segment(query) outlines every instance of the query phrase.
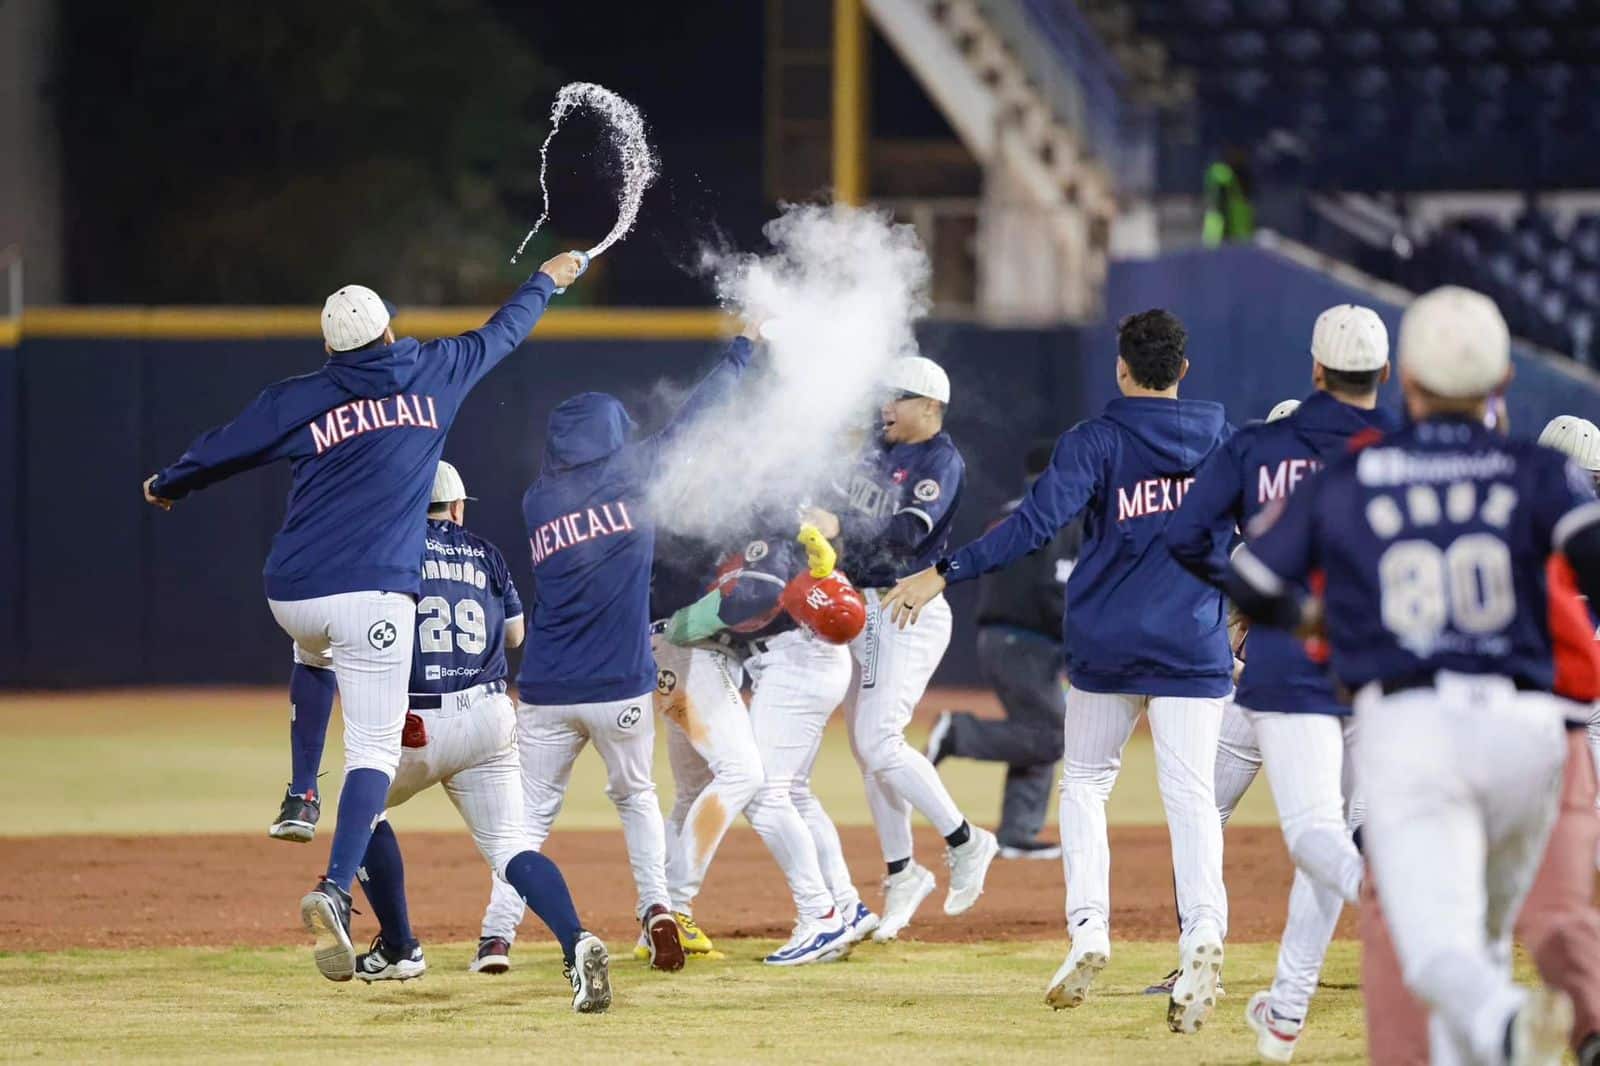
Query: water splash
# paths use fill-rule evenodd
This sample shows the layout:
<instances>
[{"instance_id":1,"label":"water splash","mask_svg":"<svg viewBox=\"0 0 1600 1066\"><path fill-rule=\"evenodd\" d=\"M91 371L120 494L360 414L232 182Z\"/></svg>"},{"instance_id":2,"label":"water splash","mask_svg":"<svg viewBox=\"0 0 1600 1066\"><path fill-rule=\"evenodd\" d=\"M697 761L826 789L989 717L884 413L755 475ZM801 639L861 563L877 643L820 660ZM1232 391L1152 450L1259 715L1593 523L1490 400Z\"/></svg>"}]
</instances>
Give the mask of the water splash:
<instances>
[{"instance_id":1,"label":"water splash","mask_svg":"<svg viewBox=\"0 0 1600 1066\"><path fill-rule=\"evenodd\" d=\"M606 237L586 253L591 258L600 255L628 233L635 223L644 193L658 176L658 162L647 140L645 121L637 107L611 90L595 83L577 82L565 85L559 91L552 109L550 130L541 148L540 183L543 200L542 213L517 248L510 262L515 264L531 239L550 217L550 200L547 183L548 150L566 115L577 108L586 108L603 120L609 129L610 141L622 169L617 221Z\"/></svg>"}]
</instances>

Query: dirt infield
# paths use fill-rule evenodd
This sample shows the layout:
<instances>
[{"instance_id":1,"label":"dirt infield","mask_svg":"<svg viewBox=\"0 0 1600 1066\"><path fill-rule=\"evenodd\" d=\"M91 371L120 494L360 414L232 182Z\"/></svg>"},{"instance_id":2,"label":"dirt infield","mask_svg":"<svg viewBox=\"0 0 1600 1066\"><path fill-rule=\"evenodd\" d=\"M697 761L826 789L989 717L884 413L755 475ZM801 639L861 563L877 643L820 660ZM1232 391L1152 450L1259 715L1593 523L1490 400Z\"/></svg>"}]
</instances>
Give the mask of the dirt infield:
<instances>
[{"instance_id":1,"label":"dirt infield","mask_svg":"<svg viewBox=\"0 0 1600 1066\"><path fill-rule=\"evenodd\" d=\"M0 950L301 944L297 903L326 860L326 841L304 847L239 834L189 837L67 837L0 838ZM1064 938L1062 873L1059 862L997 861L982 901L959 920L944 917L939 906L945 880L941 841L926 829L917 838L918 855L939 876L940 890L923 907L907 939L955 941ZM465 833L403 833L413 925L426 941L473 939L488 892L487 870ZM770 937L788 936L793 907L777 868L754 833L741 826L727 836L695 911L709 934ZM632 917L635 895L619 831L558 831L547 851L564 869L586 924L615 944L634 938ZM1163 827L1112 828L1114 927L1117 937L1164 939L1175 935L1168 844ZM1292 871L1279 833L1275 828L1234 827L1225 837L1233 940L1275 940L1281 929ZM871 829L843 829L847 859L870 906L878 904L881 864ZM363 940L377 931L371 915L360 915L354 931ZM534 938L546 935L531 917L523 927ZM1353 935L1348 914L1339 935Z\"/></svg>"}]
</instances>

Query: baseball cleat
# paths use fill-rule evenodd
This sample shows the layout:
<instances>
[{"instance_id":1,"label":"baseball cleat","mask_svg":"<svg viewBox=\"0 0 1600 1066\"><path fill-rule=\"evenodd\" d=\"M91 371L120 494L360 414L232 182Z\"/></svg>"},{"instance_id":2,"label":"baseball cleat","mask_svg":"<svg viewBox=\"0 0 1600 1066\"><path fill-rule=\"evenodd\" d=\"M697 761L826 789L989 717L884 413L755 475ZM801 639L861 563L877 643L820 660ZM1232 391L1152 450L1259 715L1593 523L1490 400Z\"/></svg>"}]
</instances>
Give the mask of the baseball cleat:
<instances>
[{"instance_id":1,"label":"baseball cleat","mask_svg":"<svg viewBox=\"0 0 1600 1066\"><path fill-rule=\"evenodd\" d=\"M947 862L950 868L948 891L943 910L946 915L954 916L964 913L972 907L982 893L987 872L1000 850L995 834L975 826L970 828L971 837L964 845L947 848Z\"/></svg>"},{"instance_id":2,"label":"baseball cleat","mask_svg":"<svg viewBox=\"0 0 1600 1066\"><path fill-rule=\"evenodd\" d=\"M641 920L649 948L649 960L652 968L664 971L679 971L685 966L686 956L678 924L667 907L661 904L652 904L646 911Z\"/></svg>"},{"instance_id":3,"label":"baseball cleat","mask_svg":"<svg viewBox=\"0 0 1600 1066\"><path fill-rule=\"evenodd\" d=\"M863 903L858 901L852 911L847 911L845 920L849 931L849 936L852 944L861 942L879 928L880 924L879 916L873 912Z\"/></svg>"},{"instance_id":4,"label":"baseball cleat","mask_svg":"<svg viewBox=\"0 0 1600 1066\"><path fill-rule=\"evenodd\" d=\"M1563 1060L1574 1017L1573 1003L1567 994L1559 990L1539 985L1530 990L1526 1001L1510 1022L1507 1041L1509 1066L1558 1066Z\"/></svg>"},{"instance_id":5,"label":"baseball cleat","mask_svg":"<svg viewBox=\"0 0 1600 1066\"><path fill-rule=\"evenodd\" d=\"M936 767L948 754L949 737L953 721L951 712L941 712L930 731L924 751L925 757Z\"/></svg>"},{"instance_id":6,"label":"baseball cleat","mask_svg":"<svg viewBox=\"0 0 1600 1066\"><path fill-rule=\"evenodd\" d=\"M1175 969L1170 971L1163 979L1145 988L1141 994L1155 996L1170 996L1181 970ZM1221 974L1219 974L1216 989L1216 997L1220 1000L1226 995Z\"/></svg>"},{"instance_id":7,"label":"baseball cleat","mask_svg":"<svg viewBox=\"0 0 1600 1066\"><path fill-rule=\"evenodd\" d=\"M511 967L509 956L512 944L509 940L499 937L480 937L476 954L469 966L469 972L475 973L498 974L508 972Z\"/></svg>"},{"instance_id":8,"label":"baseball cleat","mask_svg":"<svg viewBox=\"0 0 1600 1066\"><path fill-rule=\"evenodd\" d=\"M598 1013L606 1011L612 1003L612 993L609 976L609 956L603 943L592 934L585 932L580 935L575 948L573 961L565 966L564 973L573 988L572 1009L578 1013Z\"/></svg>"},{"instance_id":9,"label":"baseball cleat","mask_svg":"<svg viewBox=\"0 0 1600 1066\"><path fill-rule=\"evenodd\" d=\"M392 980L405 981L423 976L426 970L426 964L420 944L414 945L409 952L392 948L384 942L380 933L372 942L369 951L357 957L355 975L362 980L368 982Z\"/></svg>"},{"instance_id":10,"label":"baseball cleat","mask_svg":"<svg viewBox=\"0 0 1600 1066\"><path fill-rule=\"evenodd\" d=\"M270 837L291 842L306 843L313 840L320 815L320 801L314 789L302 795L286 791L277 818L268 830Z\"/></svg>"},{"instance_id":11,"label":"baseball cleat","mask_svg":"<svg viewBox=\"0 0 1600 1066\"><path fill-rule=\"evenodd\" d=\"M796 924L794 933L789 941L763 960L767 965L782 966L794 966L826 961L838 961L848 954L854 945L849 936L849 927L834 909L826 917L813 919L802 918Z\"/></svg>"},{"instance_id":12,"label":"baseball cleat","mask_svg":"<svg viewBox=\"0 0 1600 1066\"><path fill-rule=\"evenodd\" d=\"M1004 844L1000 846L999 858L1009 860L1048 860L1059 859L1062 853L1060 845L1041 841L1034 841L1021 844Z\"/></svg>"},{"instance_id":13,"label":"baseball cleat","mask_svg":"<svg viewBox=\"0 0 1600 1066\"><path fill-rule=\"evenodd\" d=\"M937 886L932 872L912 861L899 873L887 876L883 881L884 897L883 913L878 927L871 935L875 942L882 943L894 940L910 922L917 909Z\"/></svg>"},{"instance_id":14,"label":"baseball cleat","mask_svg":"<svg viewBox=\"0 0 1600 1066\"><path fill-rule=\"evenodd\" d=\"M1216 1003L1216 990L1223 964L1223 946L1221 936L1203 927L1190 937L1188 945L1181 949L1179 973L1170 995L1167 1017L1169 1027L1174 1033L1192 1034L1198 1032L1208 1018Z\"/></svg>"},{"instance_id":15,"label":"baseball cleat","mask_svg":"<svg viewBox=\"0 0 1600 1066\"><path fill-rule=\"evenodd\" d=\"M1303 1026L1303 1021L1278 1015L1272 1008L1269 991L1259 991L1251 996L1247 1004L1245 1015L1246 1022L1257 1035L1258 1056L1265 1061L1275 1063L1290 1063Z\"/></svg>"},{"instance_id":16,"label":"baseball cleat","mask_svg":"<svg viewBox=\"0 0 1600 1066\"><path fill-rule=\"evenodd\" d=\"M324 877L301 901L301 916L304 927L316 937L314 956L317 967L325 978L335 981L350 981L355 974L357 953L350 938L351 895Z\"/></svg>"},{"instance_id":17,"label":"baseball cleat","mask_svg":"<svg viewBox=\"0 0 1600 1066\"><path fill-rule=\"evenodd\" d=\"M1075 1008L1084 1002L1094 981L1109 962L1110 950L1108 930L1104 926L1088 924L1079 927L1073 937L1069 954L1052 979L1045 996L1045 1003L1056 1010Z\"/></svg>"},{"instance_id":18,"label":"baseball cleat","mask_svg":"<svg viewBox=\"0 0 1600 1066\"><path fill-rule=\"evenodd\" d=\"M713 953L714 948L711 940L698 926L690 913L674 911L673 916L679 928L680 939L684 952L689 955L708 955Z\"/></svg>"}]
</instances>

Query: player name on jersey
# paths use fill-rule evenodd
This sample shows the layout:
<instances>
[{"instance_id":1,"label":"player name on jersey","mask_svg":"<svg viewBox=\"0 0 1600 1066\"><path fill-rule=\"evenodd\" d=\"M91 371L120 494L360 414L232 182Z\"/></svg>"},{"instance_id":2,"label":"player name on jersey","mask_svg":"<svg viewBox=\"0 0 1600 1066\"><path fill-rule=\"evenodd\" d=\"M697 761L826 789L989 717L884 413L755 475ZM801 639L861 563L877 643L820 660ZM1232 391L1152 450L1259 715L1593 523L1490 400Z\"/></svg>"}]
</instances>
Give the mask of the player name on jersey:
<instances>
[{"instance_id":1,"label":"player name on jersey","mask_svg":"<svg viewBox=\"0 0 1600 1066\"><path fill-rule=\"evenodd\" d=\"M634 531L635 527L624 503L619 500L604 504L597 508L591 507L560 516L538 527L530 538L534 565L538 565L550 556L569 547L600 537Z\"/></svg>"},{"instance_id":2,"label":"player name on jersey","mask_svg":"<svg viewBox=\"0 0 1600 1066\"><path fill-rule=\"evenodd\" d=\"M487 574L469 561L458 562L444 560L426 559L423 565L423 580L445 580L465 583L477 589L484 589L489 581Z\"/></svg>"},{"instance_id":3,"label":"player name on jersey","mask_svg":"<svg viewBox=\"0 0 1600 1066\"><path fill-rule=\"evenodd\" d=\"M398 394L380 399L362 399L343 404L328 411L320 425L315 421L309 424L316 452L320 454L334 445L373 430L404 427L440 430L434 397L430 395Z\"/></svg>"},{"instance_id":4,"label":"player name on jersey","mask_svg":"<svg viewBox=\"0 0 1600 1066\"><path fill-rule=\"evenodd\" d=\"M1185 493L1195 480L1193 476L1184 478L1148 478L1135 483L1130 490L1121 486L1117 488L1118 509L1117 518L1118 523L1132 519L1176 511L1181 504Z\"/></svg>"}]
</instances>

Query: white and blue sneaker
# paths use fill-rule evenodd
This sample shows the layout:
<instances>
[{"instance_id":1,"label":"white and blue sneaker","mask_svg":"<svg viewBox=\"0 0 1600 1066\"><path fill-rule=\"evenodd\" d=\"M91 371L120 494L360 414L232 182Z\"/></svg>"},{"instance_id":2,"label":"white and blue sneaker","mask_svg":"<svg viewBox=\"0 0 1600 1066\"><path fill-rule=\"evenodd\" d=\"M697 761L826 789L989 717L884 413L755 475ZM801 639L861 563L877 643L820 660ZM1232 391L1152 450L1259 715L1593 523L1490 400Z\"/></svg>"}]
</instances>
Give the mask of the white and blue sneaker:
<instances>
[{"instance_id":1,"label":"white and blue sneaker","mask_svg":"<svg viewBox=\"0 0 1600 1066\"><path fill-rule=\"evenodd\" d=\"M864 940L880 927L880 917L863 903L858 900L853 912L845 919L851 944L859 943Z\"/></svg>"},{"instance_id":2,"label":"white and blue sneaker","mask_svg":"<svg viewBox=\"0 0 1600 1066\"><path fill-rule=\"evenodd\" d=\"M848 924L834 910L822 918L802 918L796 924L794 935L786 944L764 959L765 964L777 966L793 966L826 961L835 961L848 955L853 945Z\"/></svg>"}]
</instances>

